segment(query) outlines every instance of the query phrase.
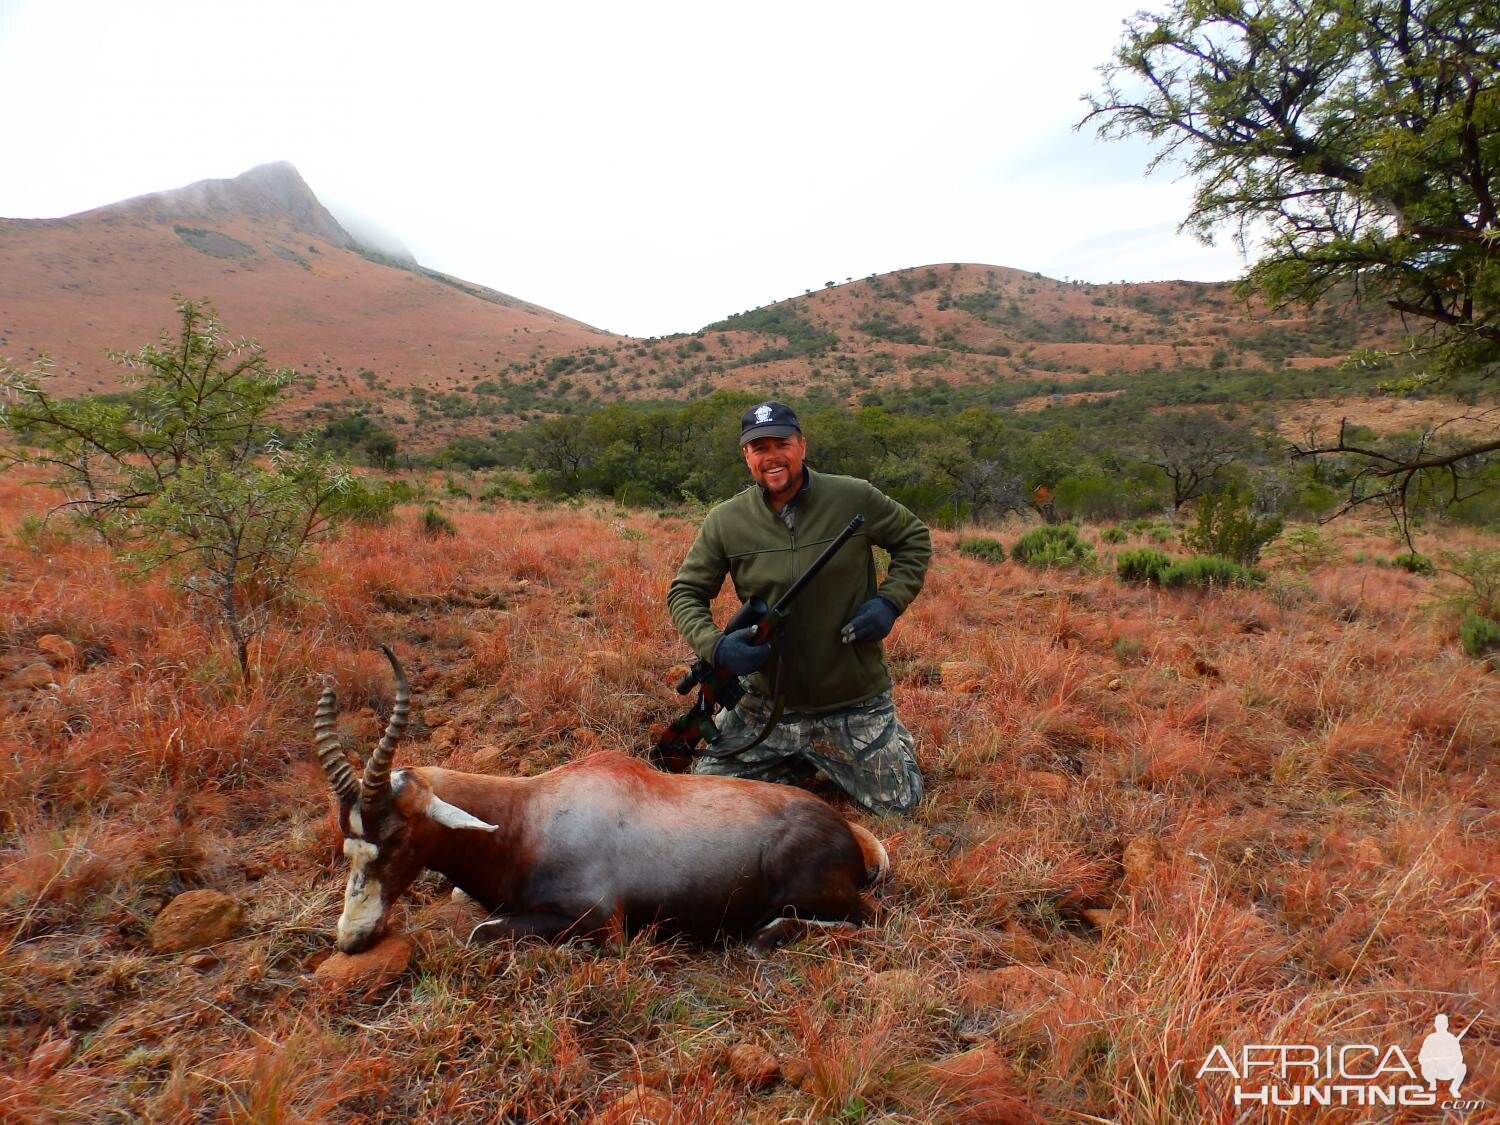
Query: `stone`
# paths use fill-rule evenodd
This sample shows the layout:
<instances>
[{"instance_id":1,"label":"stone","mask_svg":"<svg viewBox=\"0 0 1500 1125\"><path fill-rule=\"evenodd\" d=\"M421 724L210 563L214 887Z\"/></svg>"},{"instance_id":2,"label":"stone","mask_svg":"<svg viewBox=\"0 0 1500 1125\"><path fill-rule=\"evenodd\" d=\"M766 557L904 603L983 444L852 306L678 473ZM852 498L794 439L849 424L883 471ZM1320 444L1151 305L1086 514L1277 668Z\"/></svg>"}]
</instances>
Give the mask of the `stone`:
<instances>
[{"instance_id":1,"label":"stone","mask_svg":"<svg viewBox=\"0 0 1500 1125\"><path fill-rule=\"evenodd\" d=\"M788 1084L797 1088L807 1094L814 1094L816 1090L816 1071L812 1063L807 1058L793 1057L784 1061L781 1070L783 1080Z\"/></svg>"},{"instance_id":2,"label":"stone","mask_svg":"<svg viewBox=\"0 0 1500 1125\"><path fill-rule=\"evenodd\" d=\"M43 652L51 663L58 665L73 665L77 659L77 647L70 641L56 634L48 634L40 637L36 640L36 647Z\"/></svg>"},{"instance_id":3,"label":"stone","mask_svg":"<svg viewBox=\"0 0 1500 1125\"><path fill-rule=\"evenodd\" d=\"M450 722L451 718L446 710L434 708L428 708L421 711L420 720L426 726L435 730Z\"/></svg>"},{"instance_id":4,"label":"stone","mask_svg":"<svg viewBox=\"0 0 1500 1125\"><path fill-rule=\"evenodd\" d=\"M753 1088L763 1087L775 1081L780 1072L780 1067L775 1057L758 1044L747 1042L741 1042L730 1048L726 1055L731 1073L742 1083Z\"/></svg>"},{"instance_id":5,"label":"stone","mask_svg":"<svg viewBox=\"0 0 1500 1125\"><path fill-rule=\"evenodd\" d=\"M435 753L445 752L451 749L458 740L458 732L454 727L446 725L435 730L428 740L429 747Z\"/></svg>"},{"instance_id":6,"label":"stone","mask_svg":"<svg viewBox=\"0 0 1500 1125\"><path fill-rule=\"evenodd\" d=\"M34 690L43 690L57 685L56 671L47 663L38 662L23 667L9 676L6 686L19 689Z\"/></svg>"},{"instance_id":7,"label":"stone","mask_svg":"<svg viewBox=\"0 0 1500 1125\"><path fill-rule=\"evenodd\" d=\"M631 1091L616 1099L599 1112L588 1119L590 1125L666 1125L674 1119L672 1103L667 1097L645 1085L637 1085Z\"/></svg>"},{"instance_id":8,"label":"stone","mask_svg":"<svg viewBox=\"0 0 1500 1125\"><path fill-rule=\"evenodd\" d=\"M370 997L396 982L405 971L410 961L412 946L410 939L402 935L395 934L387 936L370 948L358 954L335 952L320 964L313 973L318 984L329 991L356 991Z\"/></svg>"},{"instance_id":9,"label":"stone","mask_svg":"<svg viewBox=\"0 0 1500 1125\"><path fill-rule=\"evenodd\" d=\"M1045 797L1056 799L1066 798L1071 787L1068 778L1059 774L1043 771L1024 771L1021 776L1022 783L1029 789Z\"/></svg>"},{"instance_id":10,"label":"stone","mask_svg":"<svg viewBox=\"0 0 1500 1125\"><path fill-rule=\"evenodd\" d=\"M493 745L485 745L476 750L471 759L471 771L487 773L499 771L507 762L507 755L500 748Z\"/></svg>"},{"instance_id":11,"label":"stone","mask_svg":"<svg viewBox=\"0 0 1500 1125\"><path fill-rule=\"evenodd\" d=\"M1142 834L1131 839L1125 846L1122 857L1125 887L1138 890L1148 885L1163 859L1163 849L1160 841L1153 834Z\"/></svg>"},{"instance_id":12,"label":"stone","mask_svg":"<svg viewBox=\"0 0 1500 1125\"><path fill-rule=\"evenodd\" d=\"M1080 910L1081 916L1091 925L1102 931L1108 931L1114 928L1118 924L1120 917L1119 912L1110 909L1094 908Z\"/></svg>"},{"instance_id":13,"label":"stone","mask_svg":"<svg viewBox=\"0 0 1500 1125\"><path fill-rule=\"evenodd\" d=\"M221 964L220 960L213 952L204 951L186 957L183 963L188 967L198 972L206 972Z\"/></svg>"},{"instance_id":14,"label":"stone","mask_svg":"<svg viewBox=\"0 0 1500 1125\"><path fill-rule=\"evenodd\" d=\"M157 953L172 953L220 943L229 939L239 930L244 920L244 905L231 897L213 889L198 889L178 895L163 909L153 922L148 935L152 950Z\"/></svg>"},{"instance_id":15,"label":"stone","mask_svg":"<svg viewBox=\"0 0 1500 1125\"><path fill-rule=\"evenodd\" d=\"M946 661L939 665L939 677L941 685L946 689L954 692L970 694L980 691L982 680L987 674L988 670L983 664L969 661Z\"/></svg>"}]
</instances>

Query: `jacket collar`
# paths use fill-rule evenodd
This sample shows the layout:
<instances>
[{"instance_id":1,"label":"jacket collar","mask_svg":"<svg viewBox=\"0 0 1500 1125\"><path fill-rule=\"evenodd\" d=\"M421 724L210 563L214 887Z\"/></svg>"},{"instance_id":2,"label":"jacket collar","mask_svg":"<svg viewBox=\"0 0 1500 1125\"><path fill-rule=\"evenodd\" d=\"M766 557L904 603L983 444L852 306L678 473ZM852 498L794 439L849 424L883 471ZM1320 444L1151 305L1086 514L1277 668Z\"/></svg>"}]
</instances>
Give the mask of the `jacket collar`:
<instances>
[{"instance_id":1,"label":"jacket collar","mask_svg":"<svg viewBox=\"0 0 1500 1125\"><path fill-rule=\"evenodd\" d=\"M788 501L786 506L797 507L803 502L812 485L813 471L804 464L802 481L798 489ZM775 511L770 506L767 490L758 482L752 482L767 510Z\"/></svg>"}]
</instances>

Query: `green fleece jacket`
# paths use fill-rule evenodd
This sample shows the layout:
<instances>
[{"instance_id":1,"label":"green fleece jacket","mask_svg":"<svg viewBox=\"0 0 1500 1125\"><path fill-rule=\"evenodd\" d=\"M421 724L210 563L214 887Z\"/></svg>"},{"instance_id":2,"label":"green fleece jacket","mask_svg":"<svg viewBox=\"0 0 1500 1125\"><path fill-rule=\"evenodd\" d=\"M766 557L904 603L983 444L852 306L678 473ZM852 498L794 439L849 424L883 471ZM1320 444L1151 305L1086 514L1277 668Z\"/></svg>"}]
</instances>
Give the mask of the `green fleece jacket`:
<instances>
[{"instance_id":1,"label":"green fleece jacket","mask_svg":"<svg viewBox=\"0 0 1500 1125\"><path fill-rule=\"evenodd\" d=\"M709 661L721 633L708 608L729 573L740 601L757 596L772 605L858 513L866 522L794 602L777 648L782 667L781 680L788 710L814 714L849 706L889 689L892 683L880 642L843 644L839 632L865 601L879 593L903 612L921 590L932 551L928 528L911 512L864 480L808 471L808 483L797 498L794 527L790 530L755 485L711 509L667 593L671 620L699 656ZM890 552L889 574L878 586L873 545ZM749 679L752 689L768 697L773 692L765 669Z\"/></svg>"}]
</instances>

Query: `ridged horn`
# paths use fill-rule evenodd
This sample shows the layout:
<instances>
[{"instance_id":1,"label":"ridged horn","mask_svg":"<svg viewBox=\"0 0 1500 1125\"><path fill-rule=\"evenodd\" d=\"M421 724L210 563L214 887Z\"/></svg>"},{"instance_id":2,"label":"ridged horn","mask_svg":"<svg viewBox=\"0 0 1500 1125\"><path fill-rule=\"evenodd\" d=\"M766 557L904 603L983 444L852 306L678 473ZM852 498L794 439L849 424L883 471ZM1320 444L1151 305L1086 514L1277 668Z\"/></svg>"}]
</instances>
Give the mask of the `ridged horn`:
<instances>
[{"instance_id":1,"label":"ridged horn","mask_svg":"<svg viewBox=\"0 0 1500 1125\"><path fill-rule=\"evenodd\" d=\"M351 807L360 794L360 787L353 770L339 747L339 739L335 729L335 719L337 712L336 695L331 689L326 689L320 696L315 716L314 733L317 757L341 804L346 807Z\"/></svg>"},{"instance_id":2,"label":"ridged horn","mask_svg":"<svg viewBox=\"0 0 1500 1125\"><path fill-rule=\"evenodd\" d=\"M361 786L361 802L365 805L375 805L389 789L391 766L395 744L406 726L410 698L408 681L392 649L384 643L381 647L392 667L396 682L396 697L385 733L366 763Z\"/></svg>"}]
</instances>

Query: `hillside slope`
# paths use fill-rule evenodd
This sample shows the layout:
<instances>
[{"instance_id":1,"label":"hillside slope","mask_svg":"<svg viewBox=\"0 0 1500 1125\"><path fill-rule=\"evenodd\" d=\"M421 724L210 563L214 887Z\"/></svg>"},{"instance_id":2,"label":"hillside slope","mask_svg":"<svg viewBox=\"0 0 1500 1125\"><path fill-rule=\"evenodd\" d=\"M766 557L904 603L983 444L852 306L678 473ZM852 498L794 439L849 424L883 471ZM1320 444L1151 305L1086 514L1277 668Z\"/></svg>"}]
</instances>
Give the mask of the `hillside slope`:
<instances>
[{"instance_id":1,"label":"hillside slope","mask_svg":"<svg viewBox=\"0 0 1500 1125\"><path fill-rule=\"evenodd\" d=\"M232 332L258 337L276 362L321 375L311 394L322 399L366 369L397 385L447 385L453 378L612 339L611 335L523 300L364 250L321 204L291 164L263 165L230 180L209 180L60 219L0 219L0 355L25 363L46 351L54 362L59 392L113 389L119 372L104 354L107 348L133 349L173 322L172 293L211 299Z\"/></svg>"}]
</instances>

